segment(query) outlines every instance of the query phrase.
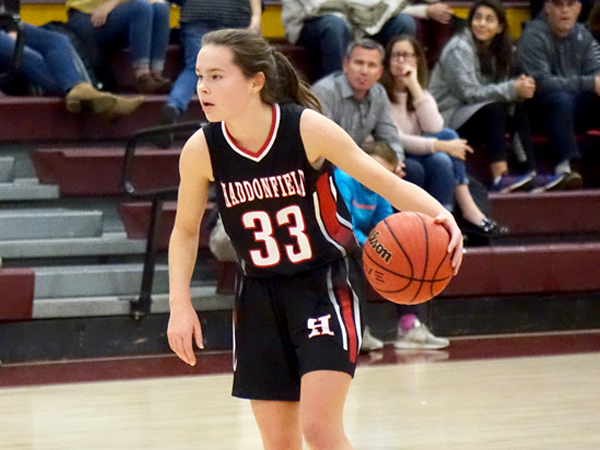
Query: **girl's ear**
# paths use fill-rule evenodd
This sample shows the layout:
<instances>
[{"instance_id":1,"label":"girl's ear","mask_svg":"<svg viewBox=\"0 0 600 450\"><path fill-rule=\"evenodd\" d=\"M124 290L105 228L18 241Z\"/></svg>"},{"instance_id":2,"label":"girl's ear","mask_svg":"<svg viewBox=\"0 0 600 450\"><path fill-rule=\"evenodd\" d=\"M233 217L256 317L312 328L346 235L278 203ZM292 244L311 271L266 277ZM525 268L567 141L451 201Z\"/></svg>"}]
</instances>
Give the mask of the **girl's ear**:
<instances>
[{"instance_id":1,"label":"girl's ear","mask_svg":"<svg viewBox=\"0 0 600 450\"><path fill-rule=\"evenodd\" d=\"M265 84L266 78L263 72L259 72L253 77L251 82L251 86L254 92L260 92L264 86Z\"/></svg>"}]
</instances>

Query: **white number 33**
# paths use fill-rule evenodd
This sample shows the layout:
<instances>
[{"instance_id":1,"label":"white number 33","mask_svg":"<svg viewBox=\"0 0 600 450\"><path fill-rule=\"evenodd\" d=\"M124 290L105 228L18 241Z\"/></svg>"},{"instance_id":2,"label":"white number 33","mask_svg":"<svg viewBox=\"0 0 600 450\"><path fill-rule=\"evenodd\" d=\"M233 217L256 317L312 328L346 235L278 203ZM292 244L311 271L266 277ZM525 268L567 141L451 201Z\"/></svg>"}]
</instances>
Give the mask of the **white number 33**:
<instances>
[{"instance_id":1,"label":"white number 33","mask_svg":"<svg viewBox=\"0 0 600 450\"><path fill-rule=\"evenodd\" d=\"M245 228L249 230L255 230L254 237L257 242L262 242L264 248L250 250L249 254L254 264L258 267L265 267L277 264L281 261L281 252L277 241L273 236L274 229L270 216L264 211L251 211L246 213L242 217L242 222ZM305 225L303 216L300 208L296 205L292 205L280 210L276 215L276 222L277 226L287 226L288 230L290 236L296 238L296 245L287 244L283 246L289 260L293 263L297 263L311 258L312 251L308 237L305 233Z\"/></svg>"}]
</instances>

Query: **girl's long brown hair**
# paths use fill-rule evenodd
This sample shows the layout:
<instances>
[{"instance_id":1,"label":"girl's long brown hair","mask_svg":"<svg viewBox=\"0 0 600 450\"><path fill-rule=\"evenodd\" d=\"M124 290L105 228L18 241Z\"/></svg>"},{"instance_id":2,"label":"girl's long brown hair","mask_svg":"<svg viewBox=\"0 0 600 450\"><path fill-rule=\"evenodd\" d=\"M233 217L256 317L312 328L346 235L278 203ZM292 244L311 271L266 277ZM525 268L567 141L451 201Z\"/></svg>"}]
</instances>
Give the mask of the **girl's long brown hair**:
<instances>
[{"instance_id":1,"label":"girl's long brown hair","mask_svg":"<svg viewBox=\"0 0 600 450\"><path fill-rule=\"evenodd\" d=\"M321 105L316 96L312 93L308 84L299 74L288 59L281 53L273 50L264 38L243 29L222 29L206 33L202 39L202 46L213 44L230 48L233 53L233 63L238 66L247 78L251 78L261 72L265 75L265 83L260 95L263 102L270 104L288 101L292 101L303 106L321 112Z\"/></svg>"},{"instance_id":2,"label":"girl's long brown hair","mask_svg":"<svg viewBox=\"0 0 600 450\"><path fill-rule=\"evenodd\" d=\"M396 103L396 97L394 91L394 79L390 69L390 65L393 48L396 43L406 41L410 43L414 50L417 61L417 78L422 88L426 89L429 79L429 72L423 48L416 38L411 35L405 34L392 38L387 44L383 62L384 70L380 82L385 88L389 98L392 103ZM414 100L410 92L408 92L407 107L407 111L414 111Z\"/></svg>"},{"instance_id":3,"label":"girl's long brown hair","mask_svg":"<svg viewBox=\"0 0 600 450\"><path fill-rule=\"evenodd\" d=\"M476 39L474 38L478 48L478 54L481 70L483 74L491 75L493 80L496 82L502 81L509 77L511 70L512 44L509 33L506 11L503 5L496 0L478 0L470 9L467 22L470 31L472 24L473 18L477 10L481 7L488 7L494 11L503 30L493 38L489 46L480 45Z\"/></svg>"}]
</instances>

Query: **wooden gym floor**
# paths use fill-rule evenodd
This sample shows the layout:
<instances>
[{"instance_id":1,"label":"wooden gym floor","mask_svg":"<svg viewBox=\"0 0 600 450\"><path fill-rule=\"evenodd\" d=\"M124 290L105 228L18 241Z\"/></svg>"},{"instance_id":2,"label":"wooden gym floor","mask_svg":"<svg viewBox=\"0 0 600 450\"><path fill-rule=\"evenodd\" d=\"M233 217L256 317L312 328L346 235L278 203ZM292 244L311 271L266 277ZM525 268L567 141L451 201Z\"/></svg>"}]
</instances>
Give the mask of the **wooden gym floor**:
<instances>
[{"instance_id":1,"label":"wooden gym floor","mask_svg":"<svg viewBox=\"0 0 600 450\"><path fill-rule=\"evenodd\" d=\"M600 330L520 335L452 338L449 349L425 352L398 351L387 345L384 350L361 356L358 370L350 391L345 410L346 429L356 449L517 450L595 450L600 448ZM248 401L231 398L231 353L201 354L198 366L189 368L172 356L0 365L0 449L57 450L102 449L106 450L177 449L262 449L260 438L252 417Z\"/></svg>"}]
</instances>

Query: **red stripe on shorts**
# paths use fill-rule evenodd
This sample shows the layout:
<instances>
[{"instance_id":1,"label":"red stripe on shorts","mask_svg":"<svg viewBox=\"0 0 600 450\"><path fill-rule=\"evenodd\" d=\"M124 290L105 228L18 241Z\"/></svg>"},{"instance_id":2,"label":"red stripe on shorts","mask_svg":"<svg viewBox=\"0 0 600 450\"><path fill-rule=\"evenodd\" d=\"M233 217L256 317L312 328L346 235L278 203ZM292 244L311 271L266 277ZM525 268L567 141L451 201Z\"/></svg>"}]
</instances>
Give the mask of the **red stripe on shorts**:
<instances>
[{"instance_id":1,"label":"red stripe on shorts","mask_svg":"<svg viewBox=\"0 0 600 450\"><path fill-rule=\"evenodd\" d=\"M345 285L336 289L336 297L338 300L341 307L342 317L347 333L349 345L350 361L355 364L358 352L358 337L356 331L356 325L354 320L352 295L349 286Z\"/></svg>"}]
</instances>

